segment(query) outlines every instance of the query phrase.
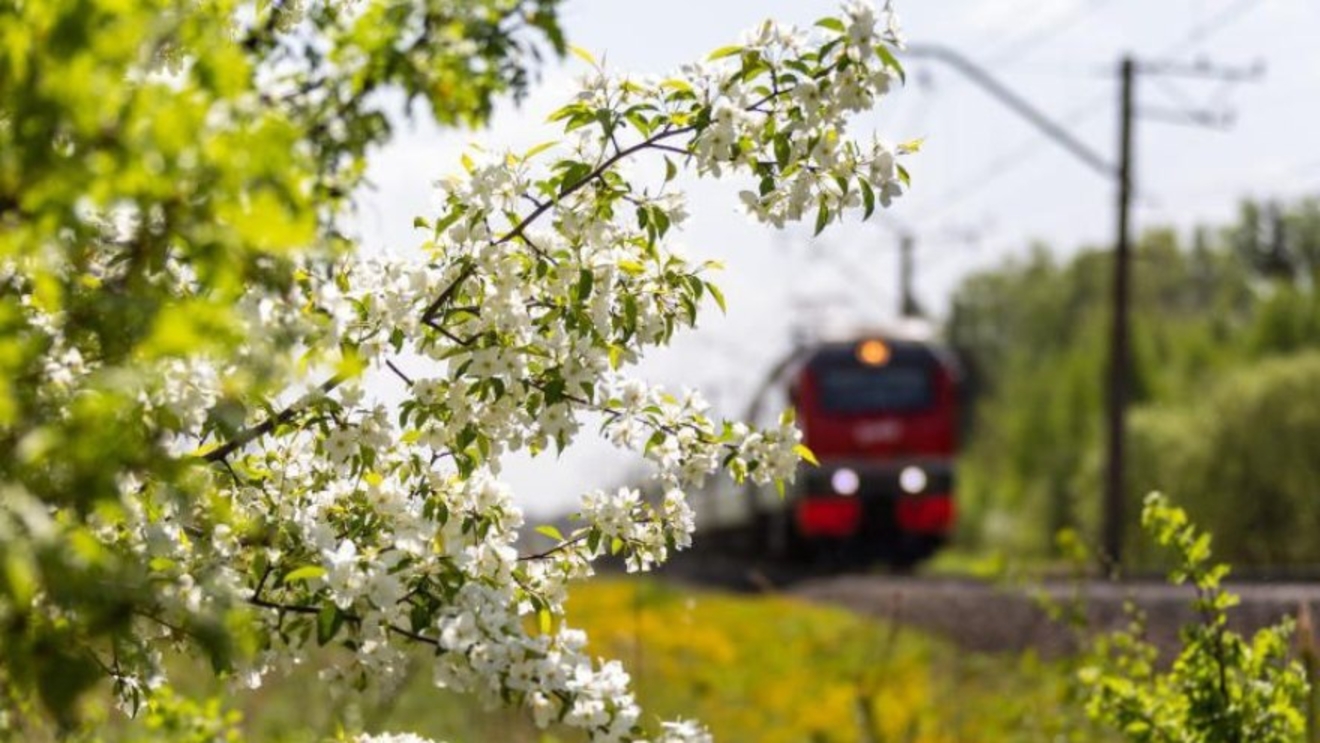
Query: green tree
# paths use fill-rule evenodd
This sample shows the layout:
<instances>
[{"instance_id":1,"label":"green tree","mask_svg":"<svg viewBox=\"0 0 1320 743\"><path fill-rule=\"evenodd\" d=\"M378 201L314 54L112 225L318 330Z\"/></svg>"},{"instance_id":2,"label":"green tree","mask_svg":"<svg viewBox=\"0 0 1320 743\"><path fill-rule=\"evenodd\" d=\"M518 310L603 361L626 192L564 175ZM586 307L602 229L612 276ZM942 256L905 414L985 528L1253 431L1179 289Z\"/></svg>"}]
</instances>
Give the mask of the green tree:
<instances>
[{"instance_id":1,"label":"green tree","mask_svg":"<svg viewBox=\"0 0 1320 743\"><path fill-rule=\"evenodd\" d=\"M1220 554L1239 563L1264 566L1309 564L1320 558L1320 551L1311 536L1320 528L1320 502L1316 497L1320 480L1320 373L1320 353L1313 351L1281 356L1235 368L1204 388L1197 401L1144 407L1134 413L1131 427L1134 455L1132 481L1151 487L1184 487L1190 492L1184 503L1217 537Z\"/></svg>"},{"instance_id":2,"label":"green tree","mask_svg":"<svg viewBox=\"0 0 1320 743\"><path fill-rule=\"evenodd\" d=\"M293 328L274 325L258 339L242 334L244 313L261 310L245 299L261 292L267 302L295 301L305 270L349 249L338 225L363 177L366 152L390 137L385 91L400 91L412 108L444 124L476 125L485 120L496 97L525 90L542 46L562 53L555 0L493 0L384 3L152 0L21 0L0 3L0 329L0 692L19 697L31 689L60 723L71 724L75 697L104 673L104 649L118 646L140 616L180 618L172 632L201 644L221 669L233 648L233 607L220 604L179 611L183 599L145 569L151 555L116 554L101 537L122 518L124 491L158 482L165 500L222 505L168 432L191 426L204 437L230 438L288 382L299 339ZM220 397L198 407L200 420L179 422L168 408L143 404L202 360L224 362ZM225 515L217 512L192 534L198 540Z\"/></svg>"},{"instance_id":3,"label":"green tree","mask_svg":"<svg viewBox=\"0 0 1320 743\"><path fill-rule=\"evenodd\" d=\"M974 412L962 488L968 502L967 536L1040 551L1051 548L1050 534L1065 526L1095 527L1099 494L1104 369L1107 357L1109 252L1086 249L1063 263L1039 247L1030 257L968 278L957 293L947 333L973 369ZM1187 246L1170 230L1152 230L1143 235L1135 252L1131 386L1136 421L1131 448L1140 465L1128 484L1134 507L1141 493L1158 486L1200 493L1201 489L1176 479L1189 475L1178 452L1196 450L1210 423L1179 415L1180 425L1163 413L1173 407L1203 407L1211 399L1227 404L1228 396L1210 394L1225 376L1275 355L1296 353L1320 346L1320 323L1311 256L1320 234L1315 201L1304 201L1292 207L1245 205L1240 223L1220 230L1198 229ZM1286 435L1282 418L1268 423L1262 418L1253 436L1270 441ZM1307 476L1304 460L1272 461L1300 478ZM1227 545L1239 544L1234 524L1215 522ZM1186 442L1168 443L1175 427L1190 438ZM1273 498L1263 490L1243 494L1243 498ZM1260 485L1272 476L1262 472L1247 479ZM1228 415L1227 408L1208 416L1216 422ZM1232 559L1250 559L1229 546ZM1307 409L1304 393L1297 408ZM977 533L987 523L992 533Z\"/></svg>"},{"instance_id":4,"label":"green tree","mask_svg":"<svg viewBox=\"0 0 1320 743\"><path fill-rule=\"evenodd\" d=\"M441 206L415 221L421 245L406 258L360 256L339 224L357 196L367 153L390 137L389 100L448 125L480 124L496 96L523 91L543 46L563 52L553 0L308 1L65 0L0 3L0 380L0 713L0 731L29 736L50 717L62 735L78 728L82 692L104 678L122 706L158 728L203 739L232 733L220 708L172 693L165 653L201 653L229 687L250 686L304 661L321 645L339 649L325 680L353 690L399 678L413 647L424 647L435 683L523 709L542 728L558 722L601 740L705 741L702 726L684 721L646 724L621 663L592 657L565 612L566 588L609 554L642 571L689 544L695 524L684 493L714 474L782 486L804 453L790 413L767 429L713 419L699 394L674 395L629 373L641 354L695 323L704 304L725 305L708 263L690 262L669 247L688 210L676 180L681 169L703 178L735 173L756 184L739 196L751 215L770 225L810 220L818 232L854 211L866 218L904 192L909 178L899 160L916 147L848 138L846 125L903 79L893 13L856 1L806 31L766 22L735 44L660 80L610 74L584 50L575 51L591 68L576 96L549 117L562 137L523 152L465 153L462 172L441 183ZM631 488L584 493L571 530L541 527L542 550L520 553L523 514L498 476L506 455L562 451L594 415L605 438L645 460L661 497L650 501ZM628 177L624 166L643 156L662 166ZM361 742L416 738L359 734Z\"/></svg>"}]
</instances>

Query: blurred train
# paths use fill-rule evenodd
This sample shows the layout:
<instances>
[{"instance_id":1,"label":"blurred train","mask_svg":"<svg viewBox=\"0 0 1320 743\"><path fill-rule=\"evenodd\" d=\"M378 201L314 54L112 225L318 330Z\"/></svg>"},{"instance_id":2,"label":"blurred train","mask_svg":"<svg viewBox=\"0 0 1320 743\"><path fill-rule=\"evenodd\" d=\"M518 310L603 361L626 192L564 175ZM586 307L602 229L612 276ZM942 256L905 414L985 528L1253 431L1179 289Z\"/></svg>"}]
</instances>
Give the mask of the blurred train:
<instances>
[{"instance_id":1,"label":"blurred train","mask_svg":"<svg viewBox=\"0 0 1320 743\"><path fill-rule=\"evenodd\" d=\"M741 522L751 532L743 542L750 550L794 561L852 566L884 562L896 567L909 567L933 554L951 535L955 524L954 459L958 445L960 368L950 350L925 336L888 332L803 344L776 366L755 395L748 419L756 419L760 410L785 402L794 405L804 441L819 461L819 466L803 464L796 481L781 499L773 491L753 493Z\"/></svg>"}]
</instances>

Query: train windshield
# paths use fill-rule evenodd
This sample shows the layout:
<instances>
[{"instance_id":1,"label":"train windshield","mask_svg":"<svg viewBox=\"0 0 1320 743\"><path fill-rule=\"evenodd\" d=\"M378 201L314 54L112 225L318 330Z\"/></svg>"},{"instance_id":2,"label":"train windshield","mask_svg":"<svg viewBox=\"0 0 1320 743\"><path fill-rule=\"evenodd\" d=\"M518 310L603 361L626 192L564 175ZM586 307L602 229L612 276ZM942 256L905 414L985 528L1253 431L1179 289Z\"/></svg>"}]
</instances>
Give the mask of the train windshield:
<instances>
[{"instance_id":1,"label":"train windshield","mask_svg":"<svg viewBox=\"0 0 1320 743\"><path fill-rule=\"evenodd\" d=\"M930 369L920 365L896 364L881 366L865 366L854 364L828 364L815 367L815 373L820 406L824 412L840 413L906 412L926 408L933 404L934 391Z\"/></svg>"}]
</instances>

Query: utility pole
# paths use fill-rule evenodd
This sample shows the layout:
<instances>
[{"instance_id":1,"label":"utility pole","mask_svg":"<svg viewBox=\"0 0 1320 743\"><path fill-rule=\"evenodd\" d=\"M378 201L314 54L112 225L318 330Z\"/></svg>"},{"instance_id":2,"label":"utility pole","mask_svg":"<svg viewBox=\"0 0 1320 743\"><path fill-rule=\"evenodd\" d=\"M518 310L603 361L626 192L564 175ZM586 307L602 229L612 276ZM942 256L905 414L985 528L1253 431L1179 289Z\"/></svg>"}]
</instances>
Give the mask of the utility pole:
<instances>
[{"instance_id":1,"label":"utility pole","mask_svg":"<svg viewBox=\"0 0 1320 743\"><path fill-rule=\"evenodd\" d=\"M914 287L914 261L915 239L912 233L905 231L900 234L900 282L899 315L903 318L918 317L921 313L915 298Z\"/></svg>"},{"instance_id":2,"label":"utility pole","mask_svg":"<svg viewBox=\"0 0 1320 743\"><path fill-rule=\"evenodd\" d=\"M1109 568L1115 570L1122 568L1125 519L1126 448L1125 423L1132 369L1130 348L1131 242L1131 212L1134 181L1132 169L1135 108L1135 86L1137 74L1206 78L1231 83L1256 80L1265 72L1259 62L1249 68L1228 69L1201 62L1188 65L1172 62L1146 62L1139 65L1128 55L1120 61L1120 97L1117 225L1112 284L1112 313L1107 404L1107 457L1104 488L1102 548ZM1232 114L1210 110L1165 110L1150 108L1142 110L1143 116L1180 124L1223 129L1231 124Z\"/></svg>"},{"instance_id":3,"label":"utility pole","mask_svg":"<svg viewBox=\"0 0 1320 743\"><path fill-rule=\"evenodd\" d=\"M1123 58L1120 65L1121 84L1119 162L1116 167L1072 135L1066 127L1052 120L981 67L951 48L929 44L909 44L906 54L910 57L935 59L950 66L1022 117L1093 170L1118 182L1117 236L1114 259L1110 363L1106 374L1108 463L1105 469L1102 538L1103 557L1111 568L1121 568L1124 525L1124 434L1131 365L1129 324L1131 243L1131 209L1133 192L1132 145L1136 77L1137 73L1207 79L1233 83L1255 80L1264 75L1264 67L1259 62L1247 68L1227 69L1201 60L1191 64L1168 61L1136 63L1130 56ZM1233 116L1221 111L1143 109L1143 115L1175 123L1215 128L1228 128Z\"/></svg>"},{"instance_id":4,"label":"utility pole","mask_svg":"<svg viewBox=\"0 0 1320 743\"><path fill-rule=\"evenodd\" d=\"M1117 227L1116 245L1113 261L1111 343L1107 406L1107 460L1103 514L1103 549L1106 557L1114 567L1121 566L1124 533L1125 423L1130 369L1129 300L1130 288L1130 219L1132 196L1132 136L1135 64L1131 57L1125 56L1120 63L1120 98Z\"/></svg>"}]
</instances>

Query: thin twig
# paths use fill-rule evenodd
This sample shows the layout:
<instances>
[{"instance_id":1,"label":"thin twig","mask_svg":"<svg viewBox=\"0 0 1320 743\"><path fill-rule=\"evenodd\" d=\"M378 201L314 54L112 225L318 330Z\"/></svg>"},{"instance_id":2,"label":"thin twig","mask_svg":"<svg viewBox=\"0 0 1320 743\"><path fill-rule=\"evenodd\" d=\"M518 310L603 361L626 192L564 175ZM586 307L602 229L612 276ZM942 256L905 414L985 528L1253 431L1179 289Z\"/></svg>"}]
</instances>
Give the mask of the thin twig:
<instances>
[{"instance_id":1,"label":"thin twig","mask_svg":"<svg viewBox=\"0 0 1320 743\"><path fill-rule=\"evenodd\" d=\"M695 125L667 130L618 152L604 161L578 181L562 189L559 195L560 200L574 193L619 161L640 151L655 146L659 141L695 131ZM507 233L496 241L495 244L503 244L521 236L526 228L552 206L554 203L547 202L530 213Z\"/></svg>"},{"instance_id":2,"label":"thin twig","mask_svg":"<svg viewBox=\"0 0 1320 743\"><path fill-rule=\"evenodd\" d=\"M399 369L392 360L387 359L385 362L386 366L401 380L410 387L413 386L414 382L409 376Z\"/></svg>"},{"instance_id":3,"label":"thin twig","mask_svg":"<svg viewBox=\"0 0 1320 743\"><path fill-rule=\"evenodd\" d=\"M585 540L587 535L583 534L562 542L555 546L543 552L517 557L517 561L530 561L544 559L563 551Z\"/></svg>"},{"instance_id":4,"label":"thin twig","mask_svg":"<svg viewBox=\"0 0 1320 743\"><path fill-rule=\"evenodd\" d=\"M461 284L475 272L475 263L469 263L455 278L451 284L423 311L422 320L426 324L430 325L438 311L454 296Z\"/></svg>"}]
</instances>

